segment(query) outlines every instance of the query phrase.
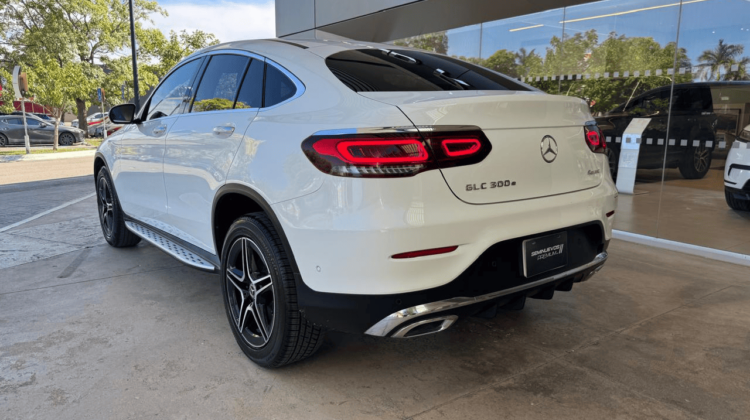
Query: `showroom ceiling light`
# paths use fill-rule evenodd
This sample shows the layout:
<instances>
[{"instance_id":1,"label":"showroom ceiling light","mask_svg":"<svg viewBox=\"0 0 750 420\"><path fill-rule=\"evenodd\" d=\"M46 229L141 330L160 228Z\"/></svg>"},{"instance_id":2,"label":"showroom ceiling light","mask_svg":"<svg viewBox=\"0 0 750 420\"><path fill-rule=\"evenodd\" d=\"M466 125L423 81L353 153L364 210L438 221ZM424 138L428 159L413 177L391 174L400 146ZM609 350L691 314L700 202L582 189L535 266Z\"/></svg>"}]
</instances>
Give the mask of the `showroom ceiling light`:
<instances>
[{"instance_id":1,"label":"showroom ceiling light","mask_svg":"<svg viewBox=\"0 0 750 420\"><path fill-rule=\"evenodd\" d=\"M648 7L613 13L594 16L560 21L560 23L570 23L590 20L602 18L619 16L624 15L646 11L678 6L680 5L680 2L670 4ZM702 2L709 1L707 0L692 0L682 2L683 5Z\"/></svg>"},{"instance_id":2,"label":"showroom ceiling light","mask_svg":"<svg viewBox=\"0 0 750 420\"><path fill-rule=\"evenodd\" d=\"M509 32L514 32L523 30L536 28L544 26L543 24L536 24L538 25L534 25L525 27L510 29Z\"/></svg>"}]
</instances>

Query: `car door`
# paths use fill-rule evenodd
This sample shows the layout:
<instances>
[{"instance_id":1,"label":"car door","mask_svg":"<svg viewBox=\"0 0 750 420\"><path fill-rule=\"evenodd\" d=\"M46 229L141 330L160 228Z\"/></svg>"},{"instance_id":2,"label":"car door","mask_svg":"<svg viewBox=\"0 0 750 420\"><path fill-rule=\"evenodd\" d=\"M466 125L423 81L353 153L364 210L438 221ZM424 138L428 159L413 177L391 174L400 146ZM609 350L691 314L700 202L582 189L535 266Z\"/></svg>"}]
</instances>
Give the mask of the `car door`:
<instances>
[{"instance_id":1,"label":"car door","mask_svg":"<svg viewBox=\"0 0 750 420\"><path fill-rule=\"evenodd\" d=\"M180 65L166 76L143 107L138 116L141 122L126 126L121 135L112 140L115 150L115 161L111 170L119 200L126 214L168 232L170 227L164 223L167 207L166 194L163 177L163 164L166 139L178 117L182 113L189 98L193 82L201 66L203 60L199 58Z\"/></svg>"},{"instance_id":2,"label":"car door","mask_svg":"<svg viewBox=\"0 0 750 420\"><path fill-rule=\"evenodd\" d=\"M28 115L26 119L30 144L48 144L52 142L51 139L52 136L50 131L44 129L46 124L42 123L39 119L28 117Z\"/></svg>"},{"instance_id":3,"label":"car door","mask_svg":"<svg viewBox=\"0 0 750 420\"><path fill-rule=\"evenodd\" d=\"M7 129L3 131L8 139L9 145L16 145L24 143L24 130L22 118L15 117L5 119Z\"/></svg>"},{"instance_id":4,"label":"car door","mask_svg":"<svg viewBox=\"0 0 750 420\"><path fill-rule=\"evenodd\" d=\"M164 163L164 181L166 186L168 207L167 222L176 229L175 235L210 252L215 252L211 224L211 214L215 192L224 184L229 169L246 131L262 105L264 61L262 57L237 52L217 54L207 57L207 64L198 84L189 110L176 121L167 139Z\"/></svg>"}]
</instances>

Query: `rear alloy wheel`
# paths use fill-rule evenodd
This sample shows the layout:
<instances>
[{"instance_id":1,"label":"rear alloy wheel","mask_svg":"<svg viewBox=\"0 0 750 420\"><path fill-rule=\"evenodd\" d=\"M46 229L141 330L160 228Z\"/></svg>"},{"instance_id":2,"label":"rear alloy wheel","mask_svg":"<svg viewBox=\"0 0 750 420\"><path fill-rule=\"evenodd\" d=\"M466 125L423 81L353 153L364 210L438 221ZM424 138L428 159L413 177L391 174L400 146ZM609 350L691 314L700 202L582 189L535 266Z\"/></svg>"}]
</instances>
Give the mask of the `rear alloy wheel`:
<instances>
[{"instance_id":1,"label":"rear alloy wheel","mask_svg":"<svg viewBox=\"0 0 750 420\"><path fill-rule=\"evenodd\" d=\"M728 206L734 210L741 211L750 211L750 200L745 200L737 199L732 192L725 189L725 198Z\"/></svg>"},{"instance_id":2,"label":"rear alloy wheel","mask_svg":"<svg viewBox=\"0 0 750 420\"><path fill-rule=\"evenodd\" d=\"M278 235L266 215L262 213L253 213L235 221L230 228L224 243L222 255L222 290L228 321L238 344L249 359L263 367L278 367L301 360L313 354L323 341L323 331L306 320L297 307L296 285L291 265Z\"/></svg>"},{"instance_id":3,"label":"rear alloy wheel","mask_svg":"<svg viewBox=\"0 0 750 420\"><path fill-rule=\"evenodd\" d=\"M75 140L73 136L69 133L62 133L59 137L59 144L63 146L69 146L74 144Z\"/></svg>"},{"instance_id":4,"label":"rear alloy wheel","mask_svg":"<svg viewBox=\"0 0 750 420\"><path fill-rule=\"evenodd\" d=\"M712 150L706 147L702 141L700 147L689 147L679 165L679 169L682 176L687 179L702 179L709 171L712 160Z\"/></svg>"},{"instance_id":5,"label":"rear alloy wheel","mask_svg":"<svg viewBox=\"0 0 750 420\"><path fill-rule=\"evenodd\" d=\"M0 133L0 147L4 147L9 145L9 143L8 139L5 135Z\"/></svg>"}]
</instances>

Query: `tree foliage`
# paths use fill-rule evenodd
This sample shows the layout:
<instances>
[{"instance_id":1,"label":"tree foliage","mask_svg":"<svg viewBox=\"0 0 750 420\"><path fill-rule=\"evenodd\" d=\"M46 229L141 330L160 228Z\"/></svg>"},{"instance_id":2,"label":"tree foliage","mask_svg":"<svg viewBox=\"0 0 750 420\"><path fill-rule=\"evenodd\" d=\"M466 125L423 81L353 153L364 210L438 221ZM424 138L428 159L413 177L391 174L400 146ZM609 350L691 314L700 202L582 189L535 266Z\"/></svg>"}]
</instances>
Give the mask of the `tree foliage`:
<instances>
[{"instance_id":1,"label":"tree foliage","mask_svg":"<svg viewBox=\"0 0 750 420\"><path fill-rule=\"evenodd\" d=\"M448 48L448 37L446 31L432 33L406 38L394 42L394 45L415 48L438 53L443 54L447 54Z\"/></svg>"},{"instance_id":2,"label":"tree foliage","mask_svg":"<svg viewBox=\"0 0 750 420\"><path fill-rule=\"evenodd\" d=\"M30 74L35 72L35 66L41 63L44 74L59 74L49 69L50 63L56 63L67 79L77 81L65 89L66 100L75 104L82 129L86 130L85 110L96 98L96 88L103 87L114 104L119 102L121 85L126 84L128 98L133 97L130 49L129 4L120 0L0 0L0 26L4 29L0 34L0 59L7 63L22 64ZM164 34L156 28L149 28L150 14L168 14L154 0L134 0L135 28L139 59L139 82L142 94L155 85L168 69L193 51L218 42L213 35L201 31Z\"/></svg>"},{"instance_id":3,"label":"tree foliage","mask_svg":"<svg viewBox=\"0 0 750 420\"><path fill-rule=\"evenodd\" d=\"M723 39L720 39L718 44L713 50L705 50L697 59L702 63L698 65L702 67L701 80L748 80L750 77L747 72L750 57L740 57L744 51L744 46L735 44L725 44ZM738 71L731 71L732 65L738 65Z\"/></svg>"}]
</instances>

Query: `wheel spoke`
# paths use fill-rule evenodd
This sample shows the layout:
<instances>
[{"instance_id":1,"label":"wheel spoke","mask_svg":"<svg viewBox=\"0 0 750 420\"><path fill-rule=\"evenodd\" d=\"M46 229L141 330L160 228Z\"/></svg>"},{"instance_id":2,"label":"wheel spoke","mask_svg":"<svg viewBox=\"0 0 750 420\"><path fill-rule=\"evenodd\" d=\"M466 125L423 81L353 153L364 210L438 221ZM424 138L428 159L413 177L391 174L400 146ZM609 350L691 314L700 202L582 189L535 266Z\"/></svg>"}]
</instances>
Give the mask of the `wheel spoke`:
<instances>
[{"instance_id":1,"label":"wheel spoke","mask_svg":"<svg viewBox=\"0 0 750 420\"><path fill-rule=\"evenodd\" d=\"M242 300L240 304L240 310L238 314L238 318L237 320L240 333L244 332L245 324L247 317L247 313L251 311L252 305L252 301L246 298L246 294L241 292L242 296ZM244 310L242 309L244 306Z\"/></svg>"},{"instance_id":2,"label":"wheel spoke","mask_svg":"<svg viewBox=\"0 0 750 420\"><path fill-rule=\"evenodd\" d=\"M268 340L269 336L265 322L261 313L258 309L257 304L257 300L253 304L248 306L248 308L254 308L250 311L258 327L258 330L265 344Z\"/></svg>"},{"instance_id":3,"label":"wheel spoke","mask_svg":"<svg viewBox=\"0 0 750 420\"><path fill-rule=\"evenodd\" d=\"M227 291L233 293L229 297L229 302L232 306L232 312L238 331L248 345L257 348L264 346L269 342L274 323L274 308L273 281L267 263L252 239L243 236L234 242L229 252L229 259L225 274Z\"/></svg>"},{"instance_id":4,"label":"wheel spoke","mask_svg":"<svg viewBox=\"0 0 750 420\"><path fill-rule=\"evenodd\" d=\"M227 271L227 278L237 290L241 292L245 292L246 291L242 289L238 283L243 283L245 279L244 276L245 278L244 271L242 277L238 276L236 272L234 271L237 269L228 268Z\"/></svg>"}]
</instances>

